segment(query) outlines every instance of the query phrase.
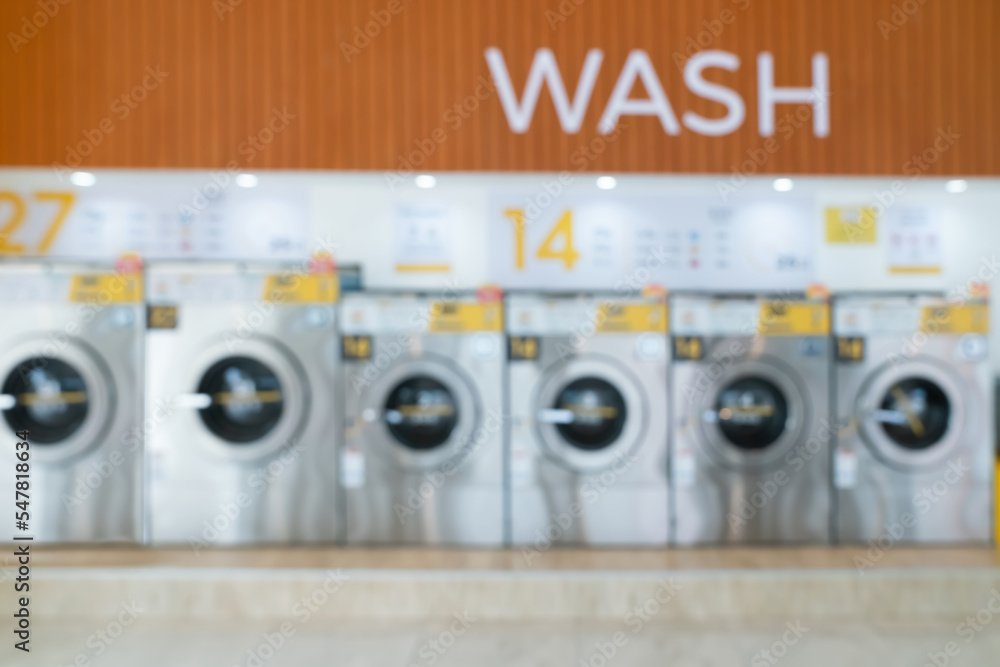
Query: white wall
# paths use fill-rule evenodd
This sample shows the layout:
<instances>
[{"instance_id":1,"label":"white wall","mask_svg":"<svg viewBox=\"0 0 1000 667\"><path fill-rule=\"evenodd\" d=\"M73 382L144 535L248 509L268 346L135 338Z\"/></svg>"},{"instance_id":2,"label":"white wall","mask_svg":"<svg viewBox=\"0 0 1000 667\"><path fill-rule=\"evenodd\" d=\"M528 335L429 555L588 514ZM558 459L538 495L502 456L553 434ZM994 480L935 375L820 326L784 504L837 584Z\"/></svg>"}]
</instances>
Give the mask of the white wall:
<instances>
[{"instance_id":1,"label":"white wall","mask_svg":"<svg viewBox=\"0 0 1000 667\"><path fill-rule=\"evenodd\" d=\"M471 288L489 281L489 250L487 238L489 192L500 189L537 192L552 174L437 174L437 186L431 189L419 189L410 180L391 191L382 173L286 172L258 173L262 187L304 189L312 200L312 232L315 239L328 238L338 244L338 262L363 264L366 284L374 288L405 287L438 288L449 285ZM891 274L887 270L885 234L880 231L876 245L831 245L821 242L817 259L818 280L833 290L866 290L953 289L974 277L986 259L1000 255L1000 179L969 179L969 190L960 194L946 194L943 179L906 180L906 191L894 205L932 206L940 210L946 221L944 272L935 275ZM453 268L450 274L398 274L394 271L393 232L394 213L399 203L445 201L454 209ZM822 209L827 206L871 205L878 192L889 190L893 179L796 177L794 193L814 195L818 209L813 223L820 227L820 239L824 239ZM665 193L718 195L718 177L635 176L619 175L615 195ZM120 188L156 186L187 191L205 182L211 172L143 171L96 171L99 186ZM0 190L72 188L48 169L0 169ZM783 196L773 191L771 178L751 178L739 193ZM593 175L574 174L569 192L597 192ZM993 308L993 343L1000 343L1000 308ZM992 293L1000 293L1000 274L992 279ZM994 356L1000 368L1000 355Z\"/></svg>"}]
</instances>

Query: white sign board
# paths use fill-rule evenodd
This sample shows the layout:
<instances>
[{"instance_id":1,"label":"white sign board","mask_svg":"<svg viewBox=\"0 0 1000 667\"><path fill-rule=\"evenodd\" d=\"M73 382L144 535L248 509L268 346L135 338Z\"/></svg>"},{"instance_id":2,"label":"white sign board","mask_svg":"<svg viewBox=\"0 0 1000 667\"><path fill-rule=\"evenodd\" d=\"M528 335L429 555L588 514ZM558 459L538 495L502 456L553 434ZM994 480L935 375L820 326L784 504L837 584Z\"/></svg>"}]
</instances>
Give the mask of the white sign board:
<instances>
[{"instance_id":1,"label":"white sign board","mask_svg":"<svg viewBox=\"0 0 1000 667\"><path fill-rule=\"evenodd\" d=\"M817 207L811 198L784 195L771 198L735 198L726 204L713 197L685 196L563 195L543 209L535 204L530 193L510 193L491 196L490 231L491 280L506 288L579 289L621 289L624 285L636 289L653 282L670 289L706 289L732 291L802 290L814 280L818 239Z\"/></svg>"},{"instance_id":2,"label":"white sign board","mask_svg":"<svg viewBox=\"0 0 1000 667\"><path fill-rule=\"evenodd\" d=\"M395 221L395 271L400 272L448 272L451 268L451 217L450 208L443 204L402 204L397 207Z\"/></svg>"},{"instance_id":3,"label":"white sign board","mask_svg":"<svg viewBox=\"0 0 1000 667\"><path fill-rule=\"evenodd\" d=\"M0 220L18 218L0 244L0 255L107 261L129 251L151 259L286 260L297 260L308 256L309 207L307 198L302 192L237 188L215 189L214 197L171 189L151 189L139 191L106 190L97 187L59 192L0 192Z\"/></svg>"},{"instance_id":4,"label":"white sign board","mask_svg":"<svg viewBox=\"0 0 1000 667\"><path fill-rule=\"evenodd\" d=\"M932 209L911 207L901 208L889 210L887 217L886 231L889 272L894 273L940 273L943 265L943 228L940 218Z\"/></svg>"}]
</instances>

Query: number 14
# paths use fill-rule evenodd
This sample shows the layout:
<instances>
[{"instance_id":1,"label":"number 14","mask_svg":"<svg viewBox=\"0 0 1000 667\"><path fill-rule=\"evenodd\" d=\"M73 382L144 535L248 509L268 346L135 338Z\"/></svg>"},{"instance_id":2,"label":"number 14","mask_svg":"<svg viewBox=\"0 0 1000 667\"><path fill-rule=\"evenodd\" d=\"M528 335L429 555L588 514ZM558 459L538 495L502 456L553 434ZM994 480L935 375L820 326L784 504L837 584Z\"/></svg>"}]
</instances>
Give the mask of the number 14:
<instances>
[{"instance_id":1,"label":"number 14","mask_svg":"<svg viewBox=\"0 0 1000 667\"><path fill-rule=\"evenodd\" d=\"M581 256L574 247L572 214L571 210L566 210L553 226L536 251L535 258L539 260L557 260L562 262L566 270L571 270ZM514 223L515 267L518 272L525 269L525 228L526 224L525 213L523 209L506 209L503 214ZM562 240L561 249L556 249L556 243L560 236Z\"/></svg>"}]
</instances>

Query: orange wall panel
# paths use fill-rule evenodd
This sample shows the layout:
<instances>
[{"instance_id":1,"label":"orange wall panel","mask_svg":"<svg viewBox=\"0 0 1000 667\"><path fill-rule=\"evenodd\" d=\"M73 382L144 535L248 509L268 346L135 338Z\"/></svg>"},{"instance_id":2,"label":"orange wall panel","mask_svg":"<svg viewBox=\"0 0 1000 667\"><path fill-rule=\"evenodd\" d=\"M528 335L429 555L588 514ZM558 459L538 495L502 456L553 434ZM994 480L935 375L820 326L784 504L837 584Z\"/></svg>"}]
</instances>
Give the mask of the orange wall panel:
<instances>
[{"instance_id":1,"label":"orange wall panel","mask_svg":"<svg viewBox=\"0 0 1000 667\"><path fill-rule=\"evenodd\" d=\"M777 85L809 85L813 52L828 54L831 110L830 136L814 137L810 121L789 136L777 133L778 147L756 171L760 173L900 174L947 129L960 136L919 173L983 175L1000 174L998 47L992 41L1000 31L1000 4L993 0L707 0L696 2L641 0L360 0L145 0L6 0L0 4L0 75L5 87L0 113L0 164L22 166L70 165L79 146L79 165L95 167L219 168L234 162L242 168L394 170L420 143L435 150L418 165L421 170L589 170L633 172L729 173L766 144L758 129L757 55L773 52ZM724 106L691 93L674 58L700 39L702 47L730 52L741 59L738 71L706 70L706 78L740 93L747 115L735 133L708 137L683 128L677 137L666 134L656 117L625 116L620 134L591 160L573 152L600 136L596 125L631 49L647 51L677 117L690 110L711 118L725 115ZM552 48L572 97L588 49L602 49L604 58L580 132L571 134L562 129L547 87L543 89L528 133L512 133L498 95L481 86L466 119L448 111L474 95L481 80L491 81L485 48L501 48L519 98L537 48ZM347 48L366 25L377 34L355 52ZM270 125L277 129L268 143L246 143ZM149 70L168 74L154 85ZM779 119L798 105L778 106ZM631 96L646 95L640 84Z\"/></svg>"}]
</instances>

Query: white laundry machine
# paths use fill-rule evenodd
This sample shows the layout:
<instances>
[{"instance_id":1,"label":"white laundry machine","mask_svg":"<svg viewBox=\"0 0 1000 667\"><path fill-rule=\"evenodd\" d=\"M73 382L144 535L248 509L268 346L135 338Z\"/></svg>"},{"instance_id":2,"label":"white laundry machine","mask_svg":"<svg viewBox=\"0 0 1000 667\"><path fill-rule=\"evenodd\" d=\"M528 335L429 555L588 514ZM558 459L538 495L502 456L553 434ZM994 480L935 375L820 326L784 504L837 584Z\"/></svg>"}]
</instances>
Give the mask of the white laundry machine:
<instances>
[{"instance_id":1,"label":"white laundry machine","mask_svg":"<svg viewBox=\"0 0 1000 667\"><path fill-rule=\"evenodd\" d=\"M667 387L667 309L663 295L646 298L636 295L545 295L513 294L508 297L506 321L509 336L508 401L510 412L510 500L513 544L547 547L552 544L661 545L668 542L669 510L667 471L668 410Z\"/></svg>"},{"instance_id":2,"label":"white laundry machine","mask_svg":"<svg viewBox=\"0 0 1000 667\"><path fill-rule=\"evenodd\" d=\"M348 543L447 544L498 546L504 543L504 433L502 304L498 297L481 298L448 290L440 295L359 293L345 294L341 307L345 432L341 464L341 482L345 492Z\"/></svg>"},{"instance_id":3,"label":"white laundry machine","mask_svg":"<svg viewBox=\"0 0 1000 667\"><path fill-rule=\"evenodd\" d=\"M150 462L151 539L154 544L184 543L198 549L220 544L287 543L333 543L341 537L342 526L336 481L336 449L340 426L340 399L336 387L339 356L335 324L337 280L333 272L311 273L301 265L163 264L148 267L147 411L156 421L148 437Z\"/></svg>"},{"instance_id":4,"label":"white laundry machine","mask_svg":"<svg viewBox=\"0 0 1000 667\"><path fill-rule=\"evenodd\" d=\"M677 544L764 543L825 543L830 540L831 518L830 451L835 429L829 418L830 349L828 304L824 300L810 301L798 295L721 297L709 295L675 294L670 303L673 362L671 386L675 423L671 447L671 470L675 502L675 533Z\"/></svg>"},{"instance_id":5,"label":"white laundry machine","mask_svg":"<svg viewBox=\"0 0 1000 667\"><path fill-rule=\"evenodd\" d=\"M87 264L49 264L9 261L0 265L0 308L4 316L0 332L0 440L0 493L9 502L26 502L16 513L28 521L27 534L42 542L141 542L143 537L143 474L142 421L143 359L142 274L137 266L127 269ZM21 444L26 431L27 447ZM24 480L14 476L27 473Z\"/></svg>"},{"instance_id":6,"label":"white laundry machine","mask_svg":"<svg viewBox=\"0 0 1000 667\"><path fill-rule=\"evenodd\" d=\"M834 302L834 333L836 337L835 412L841 427L836 444L834 475L838 504L837 537L842 543L876 541L932 543L988 543L993 537L993 403L987 339L989 314L985 300L946 299L941 294L854 294L837 297Z\"/></svg>"}]
</instances>

